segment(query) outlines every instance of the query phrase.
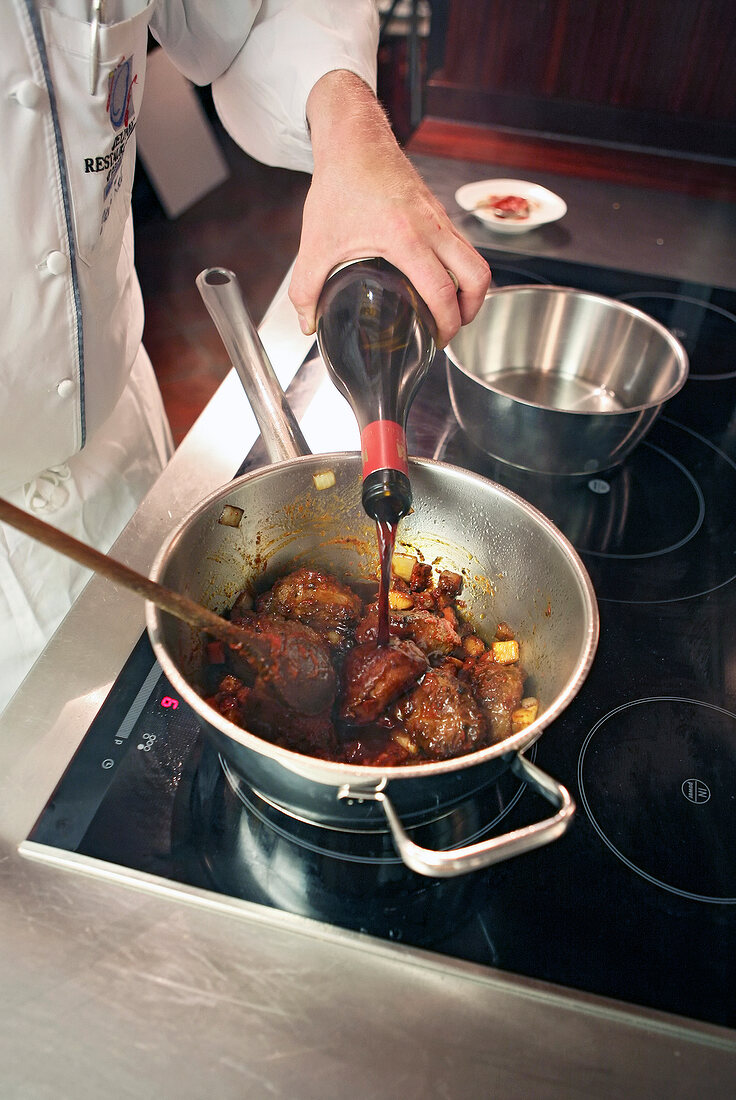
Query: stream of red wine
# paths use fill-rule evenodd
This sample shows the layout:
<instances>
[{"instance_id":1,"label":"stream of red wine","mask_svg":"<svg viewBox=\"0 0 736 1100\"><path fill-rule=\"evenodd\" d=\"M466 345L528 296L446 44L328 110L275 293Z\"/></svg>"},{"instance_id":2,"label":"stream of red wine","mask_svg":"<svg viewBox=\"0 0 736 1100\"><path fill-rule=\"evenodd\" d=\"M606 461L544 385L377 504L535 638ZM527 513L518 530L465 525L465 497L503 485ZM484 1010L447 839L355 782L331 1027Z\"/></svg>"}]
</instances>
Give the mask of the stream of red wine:
<instances>
[{"instance_id":1,"label":"stream of red wine","mask_svg":"<svg viewBox=\"0 0 736 1100\"><path fill-rule=\"evenodd\" d=\"M385 521L376 521L380 563L380 576L378 604L377 646L388 646L390 633L389 604L389 594L391 574L391 566L398 524Z\"/></svg>"}]
</instances>

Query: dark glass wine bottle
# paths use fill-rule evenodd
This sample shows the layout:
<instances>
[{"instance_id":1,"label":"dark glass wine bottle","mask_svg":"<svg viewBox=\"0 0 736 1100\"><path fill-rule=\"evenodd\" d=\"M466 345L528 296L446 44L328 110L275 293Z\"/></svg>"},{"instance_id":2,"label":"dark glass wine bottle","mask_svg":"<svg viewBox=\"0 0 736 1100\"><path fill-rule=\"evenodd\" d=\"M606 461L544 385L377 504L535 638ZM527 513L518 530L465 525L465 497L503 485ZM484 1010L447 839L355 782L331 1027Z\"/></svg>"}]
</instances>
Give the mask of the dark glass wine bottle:
<instances>
[{"instance_id":1,"label":"dark glass wine bottle","mask_svg":"<svg viewBox=\"0 0 736 1100\"><path fill-rule=\"evenodd\" d=\"M431 364L435 352L436 326L429 309L404 274L380 257L348 262L331 273L323 289L317 308L317 336L320 351L333 382L351 406L360 428L363 478L362 499L364 510L378 522L395 524L410 511L412 502L406 439L406 422L411 403Z\"/></svg>"}]
</instances>

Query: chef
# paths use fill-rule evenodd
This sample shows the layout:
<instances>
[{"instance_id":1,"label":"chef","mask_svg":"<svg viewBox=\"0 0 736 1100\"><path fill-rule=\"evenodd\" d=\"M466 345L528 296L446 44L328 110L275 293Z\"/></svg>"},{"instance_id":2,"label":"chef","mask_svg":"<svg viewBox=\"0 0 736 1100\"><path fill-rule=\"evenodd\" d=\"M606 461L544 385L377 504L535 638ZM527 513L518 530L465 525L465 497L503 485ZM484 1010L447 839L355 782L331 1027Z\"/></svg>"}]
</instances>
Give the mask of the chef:
<instances>
[{"instance_id":1,"label":"chef","mask_svg":"<svg viewBox=\"0 0 736 1100\"><path fill-rule=\"evenodd\" d=\"M250 154L268 164L313 172L290 291L303 331L314 332L316 302L327 274L338 262L361 255L382 255L405 271L434 312L442 344L477 312L490 280L486 264L457 232L397 145L374 94L378 19L371 0L12 0L0 4L0 197L3 270L0 280L0 495L100 549L108 549L166 463L173 445L151 364L142 345L143 303L134 268L131 196L135 158L135 129L144 99L148 28L183 74L197 84L212 84L216 108L229 133ZM0 711L89 578L87 571L0 523Z\"/></svg>"}]
</instances>

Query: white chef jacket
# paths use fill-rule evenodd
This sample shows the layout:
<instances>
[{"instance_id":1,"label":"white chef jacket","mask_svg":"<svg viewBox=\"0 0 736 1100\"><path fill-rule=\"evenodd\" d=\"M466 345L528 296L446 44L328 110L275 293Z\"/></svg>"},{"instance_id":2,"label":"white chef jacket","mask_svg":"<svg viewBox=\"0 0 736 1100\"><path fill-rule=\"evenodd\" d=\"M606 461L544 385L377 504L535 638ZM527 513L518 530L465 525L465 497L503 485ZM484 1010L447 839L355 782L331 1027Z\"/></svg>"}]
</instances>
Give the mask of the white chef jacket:
<instances>
[{"instance_id":1,"label":"white chef jacket","mask_svg":"<svg viewBox=\"0 0 736 1100\"><path fill-rule=\"evenodd\" d=\"M308 171L313 163L306 120L306 99L316 80L332 69L349 69L375 88L377 17L374 0L104 0L99 26L93 25L94 0L2 0L0 7L0 257L0 493L106 551L113 542L170 455L171 439L150 365L142 348L143 304L134 266L130 202L135 160L135 125L143 105L148 27L180 70L197 84L212 83L216 107L229 132L247 152L266 163ZM87 572L0 524L0 709L88 578Z\"/></svg>"}]
</instances>

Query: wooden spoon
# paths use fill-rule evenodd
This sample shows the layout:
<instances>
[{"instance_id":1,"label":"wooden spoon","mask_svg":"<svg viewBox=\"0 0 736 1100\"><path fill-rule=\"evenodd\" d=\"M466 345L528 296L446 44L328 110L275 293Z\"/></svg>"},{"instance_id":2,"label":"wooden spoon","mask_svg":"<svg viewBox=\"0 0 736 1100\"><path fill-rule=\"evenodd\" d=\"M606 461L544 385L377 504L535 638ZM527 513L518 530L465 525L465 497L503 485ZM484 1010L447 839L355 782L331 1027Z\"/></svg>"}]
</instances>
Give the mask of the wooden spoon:
<instances>
[{"instance_id":1,"label":"wooden spoon","mask_svg":"<svg viewBox=\"0 0 736 1100\"><path fill-rule=\"evenodd\" d=\"M329 708L334 699L335 689L334 675L324 644L317 634L301 644L315 659L307 666L319 671L306 684L304 679L291 675L295 665L283 664L284 675L280 675L279 661L273 659L273 651L256 632L231 622L186 596L156 582L116 560L0 498L0 520L155 604L164 611L220 640L251 665L264 684L273 690L287 707L297 712L314 714Z\"/></svg>"}]
</instances>

